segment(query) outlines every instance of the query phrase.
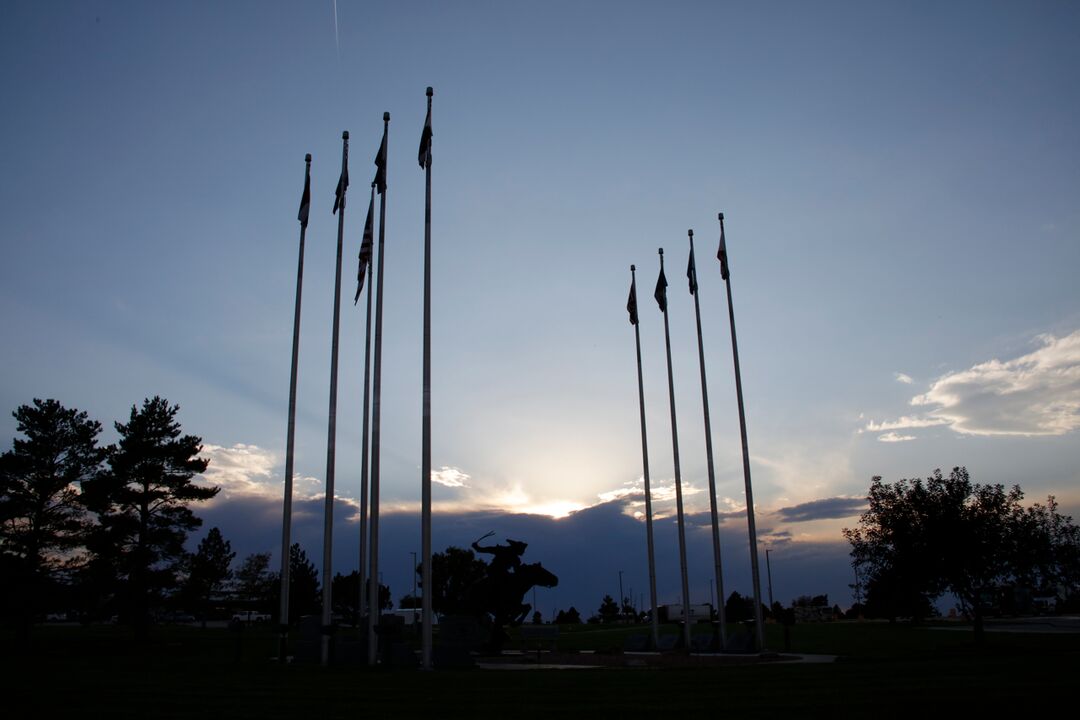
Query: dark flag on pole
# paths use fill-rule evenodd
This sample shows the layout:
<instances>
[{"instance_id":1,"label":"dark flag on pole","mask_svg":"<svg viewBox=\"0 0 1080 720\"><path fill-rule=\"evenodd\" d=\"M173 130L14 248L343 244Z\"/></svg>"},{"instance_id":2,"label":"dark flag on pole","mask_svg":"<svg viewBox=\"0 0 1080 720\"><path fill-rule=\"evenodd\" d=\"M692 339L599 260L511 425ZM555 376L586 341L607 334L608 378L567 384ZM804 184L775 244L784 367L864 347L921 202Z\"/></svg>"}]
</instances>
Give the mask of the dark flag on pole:
<instances>
[{"instance_id":1,"label":"dark flag on pole","mask_svg":"<svg viewBox=\"0 0 1080 720\"><path fill-rule=\"evenodd\" d=\"M687 271L687 276L689 284L689 291L692 296L696 293L697 285L694 251L692 247L689 256Z\"/></svg>"},{"instance_id":2,"label":"dark flag on pole","mask_svg":"<svg viewBox=\"0 0 1080 720\"><path fill-rule=\"evenodd\" d=\"M717 257L721 264L721 274L723 279L725 280L729 279L729 269L726 248L726 243L723 224L723 213L720 214L721 226L720 242Z\"/></svg>"},{"instance_id":3,"label":"dark flag on pole","mask_svg":"<svg viewBox=\"0 0 1080 720\"><path fill-rule=\"evenodd\" d=\"M339 208L345 208L345 196L349 183L347 160L342 170L335 192L335 201L332 210L332 214L336 214Z\"/></svg>"},{"instance_id":4,"label":"dark flag on pole","mask_svg":"<svg viewBox=\"0 0 1080 720\"><path fill-rule=\"evenodd\" d=\"M306 227L308 223L310 204L310 166L305 177L305 183L301 201L298 214L298 219L302 227Z\"/></svg>"},{"instance_id":5,"label":"dark flag on pole","mask_svg":"<svg viewBox=\"0 0 1080 720\"><path fill-rule=\"evenodd\" d=\"M431 142L433 133L431 123L431 113L429 108L427 114L421 137L418 155L419 166L426 169L431 156Z\"/></svg>"},{"instance_id":6,"label":"dark flag on pole","mask_svg":"<svg viewBox=\"0 0 1080 720\"><path fill-rule=\"evenodd\" d=\"M632 281L632 283L626 308L629 314L629 320L632 325L637 325L639 321L638 316L636 292L636 282Z\"/></svg>"},{"instance_id":7,"label":"dark flag on pole","mask_svg":"<svg viewBox=\"0 0 1080 720\"><path fill-rule=\"evenodd\" d=\"M362 243L359 254L358 281L356 293L354 299L354 305L356 305L364 287L366 270L371 266L373 251L374 192L374 184L364 229Z\"/></svg>"},{"instance_id":8,"label":"dark flag on pole","mask_svg":"<svg viewBox=\"0 0 1080 720\"><path fill-rule=\"evenodd\" d=\"M654 297L658 304L661 311L665 313L667 308L666 289L668 284L666 278L663 268L661 268L654 293Z\"/></svg>"},{"instance_id":9,"label":"dark flag on pole","mask_svg":"<svg viewBox=\"0 0 1080 720\"><path fill-rule=\"evenodd\" d=\"M378 193L383 194L386 188L386 167L387 139L386 128L384 125L384 133L380 147L374 162L377 168L377 170L374 182Z\"/></svg>"}]
</instances>

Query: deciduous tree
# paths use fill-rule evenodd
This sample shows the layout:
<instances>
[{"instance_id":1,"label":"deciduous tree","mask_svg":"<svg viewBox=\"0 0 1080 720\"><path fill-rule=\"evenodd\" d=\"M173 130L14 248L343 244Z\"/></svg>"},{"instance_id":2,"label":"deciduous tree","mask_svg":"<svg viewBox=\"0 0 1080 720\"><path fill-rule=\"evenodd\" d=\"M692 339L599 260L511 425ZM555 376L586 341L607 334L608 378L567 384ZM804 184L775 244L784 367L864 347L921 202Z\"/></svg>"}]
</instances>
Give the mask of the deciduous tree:
<instances>
[{"instance_id":1,"label":"deciduous tree","mask_svg":"<svg viewBox=\"0 0 1080 720\"><path fill-rule=\"evenodd\" d=\"M470 589L485 578L488 564L476 557L471 550L450 546L442 553L434 553L432 557L432 603L433 611L441 615L453 615L467 612L468 596ZM422 569L418 566L417 573Z\"/></svg>"},{"instance_id":2,"label":"deciduous tree","mask_svg":"<svg viewBox=\"0 0 1080 720\"><path fill-rule=\"evenodd\" d=\"M973 485L965 468L957 467L945 478L938 469L927 479L904 479L890 485L875 476L868 495L869 509L861 516L859 527L843 531L852 545L852 562L868 587L867 606L889 607L889 612L920 607L949 590L973 618L977 641L981 639L986 599L1007 585L1026 585L1033 590L1056 587L1073 590L1080 581L1080 533L1069 517L1060 515L1053 497L1046 505L1022 506L1023 494L1018 485L1007 491L1002 485Z\"/></svg>"}]
</instances>

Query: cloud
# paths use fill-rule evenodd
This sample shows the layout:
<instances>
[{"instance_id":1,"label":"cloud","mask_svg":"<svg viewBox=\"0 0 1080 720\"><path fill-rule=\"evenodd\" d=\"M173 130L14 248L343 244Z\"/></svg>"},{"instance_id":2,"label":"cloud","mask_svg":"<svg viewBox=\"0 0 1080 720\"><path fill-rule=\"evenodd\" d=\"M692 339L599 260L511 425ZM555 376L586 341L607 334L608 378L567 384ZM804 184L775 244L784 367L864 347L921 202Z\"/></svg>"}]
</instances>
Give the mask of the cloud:
<instances>
[{"instance_id":1,"label":"cloud","mask_svg":"<svg viewBox=\"0 0 1080 720\"><path fill-rule=\"evenodd\" d=\"M274 453L255 445L238 443L228 447L205 443L201 455L211 461L201 477L204 484L222 488L219 495L209 502L214 503L236 496L258 496L281 501L283 493L284 479L278 456ZM318 498L324 495L324 482L318 478L293 474L293 498Z\"/></svg>"},{"instance_id":2,"label":"cloud","mask_svg":"<svg viewBox=\"0 0 1080 720\"><path fill-rule=\"evenodd\" d=\"M914 440L917 438L911 435L901 435L895 432L887 432L878 436L877 440L881 442L892 443L904 442Z\"/></svg>"},{"instance_id":3,"label":"cloud","mask_svg":"<svg viewBox=\"0 0 1080 720\"><path fill-rule=\"evenodd\" d=\"M927 392L912 399L912 405L932 408L930 415L948 422L956 432L973 435L1060 436L1080 428L1080 330L1062 338L1046 335L1037 338L1041 348L1010 361L991 360L962 371L948 374L935 381Z\"/></svg>"},{"instance_id":4,"label":"cloud","mask_svg":"<svg viewBox=\"0 0 1080 720\"><path fill-rule=\"evenodd\" d=\"M896 381L905 384L911 384L915 381L908 375L904 373L900 372L896 372L894 375Z\"/></svg>"},{"instance_id":5,"label":"cloud","mask_svg":"<svg viewBox=\"0 0 1080 720\"><path fill-rule=\"evenodd\" d=\"M775 512L781 519L787 522L803 522L828 519L838 519L859 515L867 505L865 498L834 497L811 501L788 507L781 508Z\"/></svg>"},{"instance_id":6,"label":"cloud","mask_svg":"<svg viewBox=\"0 0 1080 720\"><path fill-rule=\"evenodd\" d=\"M636 481L624 483L621 487L598 494L598 498L601 504L614 503L622 507L625 514L634 517L644 518L645 498L643 477L639 477ZM676 505L677 497L674 478L650 481L651 498L654 519L661 519L676 516ZM708 507L708 497L705 489L683 480L682 487L685 514L699 512L701 507ZM579 504L577 509L583 509L585 505ZM701 495L696 499L701 502L695 502L694 497Z\"/></svg>"},{"instance_id":7,"label":"cloud","mask_svg":"<svg viewBox=\"0 0 1080 720\"><path fill-rule=\"evenodd\" d=\"M1060 338L1048 334L1037 336L1038 349L1009 361L993 359L964 370L945 374L932 383L927 391L912 398L910 405L927 409L923 415L903 416L893 421L869 422L864 431L887 432L878 439L885 442L899 442L913 438L888 431L939 426L947 426L957 433L984 436L1061 436L1080 428L1080 330Z\"/></svg>"},{"instance_id":8,"label":"cloud","mask_svg":"<svg viewBox=\"0 0 1080 720\"><path fill-rule=\"evenodd\" d=\"M274 454L255 445L239 443L230 447L208 444L203 445L201 456L209 459L209 464L202 476L206 483L220 487L222 495L240 494L257 495L280 494L278 479L274 475L277 460Z\"/></svg>"},{"instance_id":9,"label":"cloud","mask_svg":"<svg viewBox=\"0 0 1080 720\"><path fill-rule=\"evenodd\" d=\"M864 427L866 431L874 432L889 431L903 429L925 428L951 424L949 420L942 418L910 416L903 416L895 420L877 423L872 420Z\"/></svg>"},{"instance_id":10,"label":"cloud","mask_svg":"<svg viewBox=\"0 0 1080 720\"><path fill-rule=\"evenodd\" d=\"M470 476L457 467L444 466L438 470L432 471L431 480L436 483L446 487L457 488L465 488L469 487L466 481L470 480Z\"/></svg>"}]
</instances>

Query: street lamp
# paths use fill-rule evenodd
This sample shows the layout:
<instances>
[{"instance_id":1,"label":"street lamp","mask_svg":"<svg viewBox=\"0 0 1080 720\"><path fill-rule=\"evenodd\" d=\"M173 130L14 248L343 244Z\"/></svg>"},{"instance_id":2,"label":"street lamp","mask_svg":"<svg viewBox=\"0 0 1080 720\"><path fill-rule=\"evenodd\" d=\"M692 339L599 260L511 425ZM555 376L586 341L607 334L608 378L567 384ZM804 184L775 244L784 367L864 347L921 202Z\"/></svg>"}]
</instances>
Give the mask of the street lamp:
<instances>
[{"instance_id":1,"label":"street lamp","mask_svg":"<svg viewBox=\"0 0 1080 720\"><path fill-rule=\"evenodd\" d=\"M766 554L769 598L769 607L771 612L774 601L773 598L773 594L771 574L771 566L769 557L770 549L766 547Z\"/></svg>"},{"instance_id":2,"label":"street lamp","mask_svg":"<svg viewBox=\"0 0 1080 720\"><path fill-rule=\"evenodd\" d=\"M417 554L414 550L409 552L412 557L411 573L413 582L412 596L413 616L413 625L415 630L416 622L416 603L417 599L416 588L416 580Z\"/></svg>"},{"instance_id":3,"label":"street lamp","mask_svg":"<svg viewBox=\"0 0 1080 720\"><path fill-rule=\"evenodd\" d=\"M622 579L624 570L618 570L619 582L619 616L623 618L624 614L625 598L623 594L623 584Z\"/></svg>"}]
</instances>

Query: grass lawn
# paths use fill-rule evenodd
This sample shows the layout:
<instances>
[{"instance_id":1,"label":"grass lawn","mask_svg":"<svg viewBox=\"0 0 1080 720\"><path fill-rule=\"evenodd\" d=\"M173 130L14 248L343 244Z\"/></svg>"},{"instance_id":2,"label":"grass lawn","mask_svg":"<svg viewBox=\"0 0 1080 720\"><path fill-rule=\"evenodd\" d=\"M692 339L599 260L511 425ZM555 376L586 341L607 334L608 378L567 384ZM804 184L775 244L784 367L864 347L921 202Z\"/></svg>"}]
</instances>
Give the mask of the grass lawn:
<instances>
[{"instance_id":1,"label":"grass lawn","mask_svg":"<svg viewBox=\"0 0 1080 720\"><path fill-rule=\"evenodd\" d=\"M838 662L824 665L792 664L654 669L643 668L553 671L398 671L352 667L280 666L270 662L275 640L269 630L247 630L240 645L227 630L157 626L146 644L136 644L125 627L37 627L33 651L16 652L10 634L3 634L2 674L6 708L33 713L30 717L58 716L126 718L173 717L283 718L372 717L375 713L406 717L592 717L664 717L677 712L711 713L728 717L886 717L987 715L1048 709L1069 701L1080 664L1080 635L987 634L985 647L974 648L970 634L899 625L852 622L794 626L792 651L840 655ZM622 635L648 629L581 627L560 632L559 649L592 649L601 653L620 646ZM768 645L782 649L782 627L769 625Z\"/></svg>"}]
</instances>

